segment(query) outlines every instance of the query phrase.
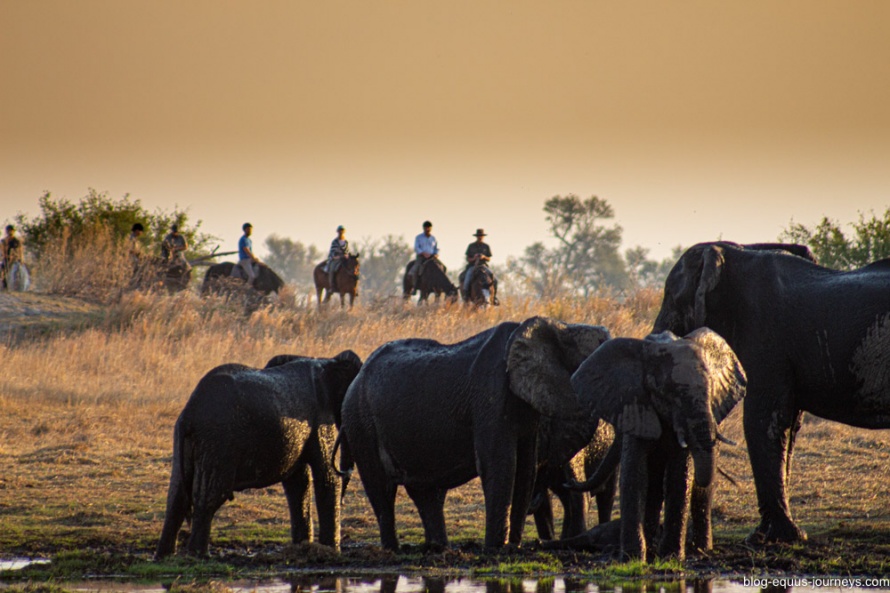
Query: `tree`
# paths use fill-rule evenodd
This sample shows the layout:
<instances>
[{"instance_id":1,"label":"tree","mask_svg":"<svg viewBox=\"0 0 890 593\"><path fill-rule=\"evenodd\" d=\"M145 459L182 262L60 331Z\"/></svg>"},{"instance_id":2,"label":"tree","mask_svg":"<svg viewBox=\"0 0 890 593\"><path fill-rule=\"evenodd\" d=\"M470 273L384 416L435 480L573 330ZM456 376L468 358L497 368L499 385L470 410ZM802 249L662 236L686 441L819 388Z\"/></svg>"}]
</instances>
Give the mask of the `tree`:
<instances>
[{"instance_id":1,"label":"tree","mask_svg":"<svg viewBox=\"0 0 890 593\"><path fill-rule=\"evenodd\" d=\"M630 283L634 288L663 288L669 272L685 250L681 245L673 248L671 256L659 262L648 259L649 249L638 246L625 251L625 257Z\"/></svg>"},{"instance_id":2,"label":"tree","mask_svg":"<svg viewBox=\"0 0 890 593\"><path fill-rule=\"evenodd\" d=\"M190 247L186 257L207 254L212 242L217 241L216 237L200 232L201 220L191 225L188 221L188 211L174 209L171 213L159 209L150 214L137 199L132 199L128 193L116 200L109 197L108 193L89 188L87 194L76 204L64 198L55 199L50 192L45 192L39 199L40 215L30 218L20 213L16 218L16 222L25 237L28 248L39 258L42 251L52 242L64 236L75 242L101 228L108 231L114 239L122 241L128 236L134 223L141 222L146 230L141 239L146 246L154 244L158 247L174 222L178 224Z\"/></svg>"},{"instance_id":3,"label":"tree","mask_svg":"<svg viewBox=\"0 0 890 593\"><path fill-rule=\"evenodd\" d=\"M286 281L302 288L314 287L313 273L314 267L325 257L314 244L307 246L298 241L272 234L265 239L265 246L269 253L263 261L274 270Z\"/></svg>"},{"instance_id":4,"label":"tree","mask_svg":"<svg viewBox=\"0 0 890 593\"><path fill-rule=\"evenodd\" d=\"M540 296L552 296L567 292L587 295L600 288L609 287L621 290L629 287L629 281L624 262L619 251L622 237L622 228L618 225L607 227L601 222L614 218L614 210L608 202L595 196L582 200L573 193L564 197L555 196L545 202L544 208L550 234L557 242L557 247L549 249L539 242L529 246L520 260L514 260L514 269Z\"/></svg>"},{"instance_id":5,"label":"tree","mask_svg":"<svg viewBox=\"0 0 890 593\"><path fill-rule=\"evenodd\" d=\"M890 207L880 218L872 212L869 220L860 212L858 223L850 223L853 232L851 238L846 235L838 222L825 217L812 229L803 224L791 222L788 228L779 235L779 241L803 244L809 247L820 264L833 269L848 270L864 266L876 260L890 257Z\"/></svg>"},{"instance_id":6,"label":"tree","mask_svg":"<svg viewBox=\"0 0 890 593\"><path fill-rule=\"evenodd\" d=\"M401 282L406 265L413 258L413 250L403 236L397 236L390 234L378 240L363 238L355 251L361 254L360 260L361 274L360 289L362 293L375 297L384 297L396 294L401 294Z\"/></svg>"}]
</instances>

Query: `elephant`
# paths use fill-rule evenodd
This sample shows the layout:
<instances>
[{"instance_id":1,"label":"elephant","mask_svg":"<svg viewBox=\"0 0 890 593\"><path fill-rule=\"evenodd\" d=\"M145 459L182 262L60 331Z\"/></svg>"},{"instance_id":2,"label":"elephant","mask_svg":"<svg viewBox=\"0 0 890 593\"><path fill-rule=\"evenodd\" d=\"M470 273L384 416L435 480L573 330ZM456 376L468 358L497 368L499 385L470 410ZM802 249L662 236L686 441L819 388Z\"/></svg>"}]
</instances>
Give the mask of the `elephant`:
<instances>
[{"instance_id":1,"label":"elephant","mask_svg":"<svg viewBox=\"0 0 890 593\"><path fill-rule=\"evenodd\" d=\"M556 495L563 508L563 519L559 539L563 540L580 535L587 530L587 512L590 500L588 493L569 489L565 484L589 479L601 465L614 440L614 431L608 423L599 420L595 425L593 436L586 444L582 441L590 434L590 421L585 417L574 419L551 417L541 417L538 434L538 454L539 464L530 511L534 518L539 539L552 540L556 537L553 510L550 492ZM616 472L605 477L595 490L598 524L610 522L616 493Z\"/></svg>"},{"instance_id":2,"label":"elephant","mask_svg":"<svg viewBox=\"0 0 890 593\"><path fill-rule=\"evenodd\" d=\"M174 552L178 533L185 518L190 517L191 532L186 549L190 555L207 556L212 517L225 501L234 499L234 492L282 483L289 507L292 540L296 543L312 540L309 498L310 483L314 488L319 525L319 543L339 549L340 537L340 477L333 466L333 445L340 420L340 407L348 387L361 368L361 359L349 349L331 358L313 358L289 355L277 355L262 370L238 364L227 364L214 368L199 381L175 424L172 467L164 525L154 557L162 558Z\"/></svg>"},{"instance_id":3,"label":"elephant","mask_svg":"<svg viewBox=\"0 0 890 593\"><path fill-rule=\"evenodd\" d=\"M692 493L689 477L689 460L693 460L695 485L705 497L699 503L695 544L710 548L710 512L713 480L716 468L718 425L745 395L747 380L743 367L727 343L715 332L703 327L681 338L670 332L649 335L644 339L616 338L606 343L581 364L571 380L579 399L593 417L603 418L614 426L616 433L614 448L606 456L613 464L620 459L620 549L623 557L646 561L655 555L654 543L663 503L664 523L657 555L685 558L687 511ZM599 478L595 475L586 486L591 487ZM607 473L616 469L605 464Z\"/></svg>"},{"instance_id":4,"label":"elephant","mask_svg":"<svg viewBox=\"0 0 890 593\"><path fill-rule=\"evenodd\" d=\"M456 344L443 344L426 338L391 341L373 352L348 390L343 405L342 435L350 448L378 522L382 547L397 551L394 502L398 485L403 485L420 513L427 546L448 546L443 510L447 491L480 476L485 503L485 547L493 548L519 544L534 486L537 463L537 432L540 415L552 416L570 410L580 413L569 377L589 354L610 337L606 329L598 326L573 325L536 316L521 323L505 322ZM592 430L580 438L579 450L592 438Z\"/></svg>"},{"instance_id":5,"label":"elephant","mask_svg":"<svg viewBox=\"0 0 890 593\"><path fill-rule=\"evenodd\" d=\"M794 439L800 427L803 410L826 419L864 428L890 428L890 376L885 370L890 337L890 260L881 260L857 270L842 272L818 266L806 246L781 244L743 245L723 241L694 245L682 255L667 277L662 305L653 329L683 334L705 325L720 334L738 355L750 380L744 404L744 429L756 490L761 521L747 540L754 545L774 541L792 542L806 540L806 534L792 519L787 490Z\"/></svg>"}]
</instances>

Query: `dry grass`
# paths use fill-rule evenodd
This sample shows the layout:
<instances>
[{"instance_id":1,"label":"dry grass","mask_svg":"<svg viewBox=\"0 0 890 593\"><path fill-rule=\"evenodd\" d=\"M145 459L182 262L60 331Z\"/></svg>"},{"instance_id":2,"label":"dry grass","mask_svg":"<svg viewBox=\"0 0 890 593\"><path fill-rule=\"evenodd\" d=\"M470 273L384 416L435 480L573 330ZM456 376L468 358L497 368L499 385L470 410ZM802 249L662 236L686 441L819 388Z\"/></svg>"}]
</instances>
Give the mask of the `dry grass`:
<instances>
[{"instance_id":1,"label":"dry grass","mask_svg":"<svg viewBox=\"0 0 890 593\"><path fill-rule=\"evenodd\" d=\"M88 329L0 347L0 550L43 553L82 548L151 552L162 525L174 422L195 383L212 367L230 361L261 367L271 356L285 352L327 357L349 348L364 358L383 342L404 337L424 337L454 343L503 321L546 315L570 322L606 325L615 337L646 335L661 301L659 292L641 292L621 303L609 297L545 302L508 300L502 307L481 311L445 306L418 307L397 302L320 313L309 307L294 306L292 297L246 317L241 307L220 298L201 299L189 292L171 296L131 293L104 311L103 321ZM826 541L877 532L884 555L889 556L890 510L890 434L808 419L799 438L791 489L793 509L805 528ZM213 547L244 551L287 542L287 507L280 487L241 493L218 513L212 534ZM735 543L757 523L756 501L738 410L725 422L724 433L743 444L737 449L724 451L721 464L739 482L738 488L721 479L716 508L716 536ZM448 495L449 532L455 542L482 539L484 510L476 480ZM344 542L377 543L376 522L357 479L350 487L344 517ZM412 504L399 494L399 534L406 542L422 542L422 529ZM531 522L526 537L535 536Z\"/></svg>"}]
</instances>

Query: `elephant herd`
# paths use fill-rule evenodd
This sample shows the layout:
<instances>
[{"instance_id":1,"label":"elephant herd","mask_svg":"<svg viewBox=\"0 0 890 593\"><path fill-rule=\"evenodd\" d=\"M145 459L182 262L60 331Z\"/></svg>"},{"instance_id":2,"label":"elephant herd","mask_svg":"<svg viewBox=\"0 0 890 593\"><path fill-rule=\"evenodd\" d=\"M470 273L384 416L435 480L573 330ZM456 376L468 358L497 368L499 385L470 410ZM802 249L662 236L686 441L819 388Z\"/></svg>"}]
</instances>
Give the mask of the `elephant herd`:
<instances>
[{"instance_id":1,"label":"elephant herd","mask_svg":"<svg viewBox=\"0 0 890 593\"><path fill-rule=\"evenodd\" d=\"M721 421L744 399L744 428L762 521L749 538L752 543L806 540L806 534L792 521L786 488L793 445L804 412L861 427L890 428L890 261L881 261L848 273L818 267L806 247L786 244L741 245L716 241L687 249L670 272L652 334L643 339L612 338L606 328L541 318L502 323L454 345L423 339L398 340L382 345L363 362L350 350L326 359L281 354L261 369L232 364L217 367L200 380L175 425L173 461L164 526L155 556L172 554L184 519L191 519L188 553L207 555L212 515L237 491L282 483L288 501L293 542L311 541L310 490L314 490L321 544L339 547L341 497L354 465L377 519L383 548L399 550L395 521L395 494L401 485L418 509L428 547L448 546L444 506L447 491L479 477L484 498L486 548L521 544L527 514L533 512L540 537L551 547L574 546L613 550L623 558L685 557L686 549L705 550L711 547L711 514ZM555 538L548 489L556 493L565 507L561 539ZM599 524L588 531L586 491L596 495ZM610 522L616 482L620 492L620 519Z\"/></svg>"}]
</instances>

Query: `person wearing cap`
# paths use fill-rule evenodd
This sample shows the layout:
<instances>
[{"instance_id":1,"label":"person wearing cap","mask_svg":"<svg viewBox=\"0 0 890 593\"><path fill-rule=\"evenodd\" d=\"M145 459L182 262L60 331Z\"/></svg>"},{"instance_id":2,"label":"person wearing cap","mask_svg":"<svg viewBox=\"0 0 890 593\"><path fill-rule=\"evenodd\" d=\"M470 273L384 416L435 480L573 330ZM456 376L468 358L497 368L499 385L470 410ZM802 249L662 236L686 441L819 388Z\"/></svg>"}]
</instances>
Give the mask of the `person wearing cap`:
<instances>
[{"instance_id":1,"label":"person wearing cap","mask_svg":"<svg viewBox=\"0 0 890 593\"><path fill-rule=\"evenodd\" d=\"M185 252L188 248L188 244L186 238L180 234L178 224L173 223L170 228L170 232L165 237L162 243L162 256L167 262L169 269L181 267L188 271L191 267L185 258Z\"/></svg>"},{"instance_id":2,"label":"person wearing cap","mask_svg":"<svg viewBox=\"0 0 890 593\"><path fill-rule=\"evenodd\" d=\"M429 220L423 222L423 233L416 235L414 246L416 257L414 264L411 268L410 276L414 292L417 288L417 279L424 264L431 259L437 259L439 251L436 238L431 234L432 228L432 224Z\"/></svg>"},{"instance_id":3,"label":"person wearing cap","mask_svg":"<svg viewBox=\"0 0 890 593\"><path fill-rule=\"evenodd\" d=\"M490 248L483 240L486 235L484 229L478 228L475 234L476 240L469 244L465 253L467 264L463 274L464 278L463 287L465 293L469 292L475 266L479 262L488 262L492 256Z\"/></svg>"},{"instance_id":4,"label":"person wearing cap","mask_svg":"<svg viewBox=\"0 0 890 593\"><path fill-rule=\"evenodd\" d=\"M7 288L7 276L14 264L23 261L23 245L21 239L16 236L16 229L11 223L5 227L6 234L0 241L0 258L2 258L2 287Z\"/></svg>"},{"instance_id":5,"label":"person wearing cap","mask_svg":"<svg viewBox=\"0 0 890 593\"><path fill-rule=\"evenodd\" d=\"M252 253L252 240L250 237L252 233L252 224L248 222L242 225L243 234L238 243L238 256L239 258L238 265L242 270L245 275L250 286L254 286L258 273L259 259Z\"/></svg>"},{"instance_id":6,"label":"person wearing cap","mask_svg":"<svg viewBox=\"0 0 890 593\"><path fill-rule=\"evenodd\" d=\"M345 238L346 229L343 225L339 225L336 230L338 236L333 239L329 250L327 268L329 279L329 285L333 291L335 287L334 278L336 272L339 268L343 260L349 257L349 246L348 242Z\"/></svg>"}]
</instances>

